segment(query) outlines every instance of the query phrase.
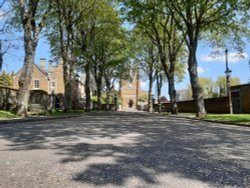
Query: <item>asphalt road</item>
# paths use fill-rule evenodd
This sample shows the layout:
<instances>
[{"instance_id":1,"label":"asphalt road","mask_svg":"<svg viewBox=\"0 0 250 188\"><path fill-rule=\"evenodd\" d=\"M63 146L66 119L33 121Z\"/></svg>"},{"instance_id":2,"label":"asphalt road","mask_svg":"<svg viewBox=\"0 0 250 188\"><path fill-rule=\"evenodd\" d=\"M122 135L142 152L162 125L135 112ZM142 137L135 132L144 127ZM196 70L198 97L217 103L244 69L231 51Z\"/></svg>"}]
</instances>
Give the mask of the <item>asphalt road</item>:
<instances>
[{"instance_id":1,"label":"asphalt road","mask_svg":"<svg viewBox=\"0 0 250 188\"><path fill-rule=\"evenodd\" d=\"M67 187L71 188L78 187L164 187L168 188L237 187L250 187L250 128L206 122L138 113L112 112L114 113L97 113L76 118L62 119L11 124L0 124L0 188L11 188L15 187L22 188L56 187L60 188Z\"/></svg>"}]
</instances>

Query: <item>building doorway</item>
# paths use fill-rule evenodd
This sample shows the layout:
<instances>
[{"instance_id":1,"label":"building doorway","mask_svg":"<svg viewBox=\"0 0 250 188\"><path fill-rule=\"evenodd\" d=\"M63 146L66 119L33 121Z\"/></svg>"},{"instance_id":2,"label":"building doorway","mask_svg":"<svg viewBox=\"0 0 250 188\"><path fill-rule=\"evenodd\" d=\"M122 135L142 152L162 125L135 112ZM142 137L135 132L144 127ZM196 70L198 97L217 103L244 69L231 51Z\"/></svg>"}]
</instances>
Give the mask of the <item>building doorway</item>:
<instances>
[{"instance_id":1,"label":"building doorway","mask_svg":"<svg viewBox=\"0 0 250 188\"><path fill-rule=\"evenodd\" d=\"M130 108L132 108L134 104L134 101L131 99L129 99L128 106Z\"/></svg>"},{"instance_id":2,"label":"building doorway","mask_svg":"<svg viewBox=\"0 0 250 188\"><path fill-rule=\"evenodd\" d=\"M241 91L233 91L235 92L231 92L232 101L233 113L240 113L242 112L241 107L240 92Z\"/></svg>"}]
</instances>

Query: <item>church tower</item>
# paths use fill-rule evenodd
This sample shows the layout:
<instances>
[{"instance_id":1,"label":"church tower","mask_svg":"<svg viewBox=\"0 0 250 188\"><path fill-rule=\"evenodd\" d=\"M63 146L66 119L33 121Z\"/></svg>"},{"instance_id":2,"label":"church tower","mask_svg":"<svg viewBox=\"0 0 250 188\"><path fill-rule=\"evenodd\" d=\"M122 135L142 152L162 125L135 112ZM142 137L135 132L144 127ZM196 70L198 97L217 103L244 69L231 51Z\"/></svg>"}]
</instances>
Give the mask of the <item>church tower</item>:
<instances>
[{"instance_id":1,"label":"church tower","mask_svg":"<svg viewBox=\"0 0 250 188\"><path fill-rule=\"evenodd\" d=\"M140 87L139 74L137 69L134 69L130 71L130 78L126 80L121 80L120 85L120 96L122 100L122 109L124 110L128 110L133 109L133 110L137 109L139 94Z\"/></svg>"}]
</instances>

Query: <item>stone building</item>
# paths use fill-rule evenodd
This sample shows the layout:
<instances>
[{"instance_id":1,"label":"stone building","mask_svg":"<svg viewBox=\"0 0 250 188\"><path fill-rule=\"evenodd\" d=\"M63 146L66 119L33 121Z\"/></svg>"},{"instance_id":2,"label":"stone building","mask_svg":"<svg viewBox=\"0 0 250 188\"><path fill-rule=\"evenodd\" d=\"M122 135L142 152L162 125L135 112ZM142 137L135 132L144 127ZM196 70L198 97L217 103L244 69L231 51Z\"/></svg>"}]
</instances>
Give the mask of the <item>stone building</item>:
<instances>
[{"instance_id":1,"label":"stone building","mask_svg":"<svg viewBox=\"0 0 250 188\"><path fill-rule=\"evenodd\" d=\"M46 59L41 58L40 60L40 64L34 64L32 76L32 80L30 84L30 90L41 90L45 91L49 94L53 93L56 94L64 94L64 88L63 69L63 65L61 61L57 66L52 66L52 62L49 62L48 67L48 69L46 69ZM84 96L84 86L81 82L82 78L78 78L78 80L73 80L77 86L78 87L79 97L83 98ZM21 73L23 69L20 69L15 75L13 79L14 81L14 88L18 89L19 88L18 83Z\"/></svg>"},{"instance_id":2,"label":"stone building","mask_svg":"<svg viewBox=\"0 0 250 188\"><path fill-rule=\"evenodd\" d=\"M131 70L130 74L130 78L126 80L121 80L119 94L122 100L122 104L121 106L122 110L129 110L131 109L136 110L138 106L138 101L139 97L143 95L147 95L147 92L143 90L141 90L141 83L139 77L138 71L135 69L136 70Z\"/></svg>"}]
</instances>

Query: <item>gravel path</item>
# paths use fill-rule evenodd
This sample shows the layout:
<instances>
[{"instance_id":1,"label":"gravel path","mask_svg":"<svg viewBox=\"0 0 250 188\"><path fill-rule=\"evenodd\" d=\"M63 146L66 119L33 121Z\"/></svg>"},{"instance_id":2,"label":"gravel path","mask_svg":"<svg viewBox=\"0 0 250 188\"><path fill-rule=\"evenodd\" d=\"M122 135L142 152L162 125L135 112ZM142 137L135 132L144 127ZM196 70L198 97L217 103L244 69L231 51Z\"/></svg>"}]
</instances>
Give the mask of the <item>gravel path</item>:
<instances>
[{"instance_id":1,"label":"gravel path","mask_svg":"<svg viewBox=\"0 0 250 188\"><path fill-rule=\"evenodd\" d=\"M113 113L97 113L75 118L11 124L0 124L0 188L33 188L46 187L50 188L99 187L130 187L134 188L145 187L189 188L222 187L234 187L246 188L250 187L250 128L184 119L139 113L111 112Z\"/></svg>"}]
</instances>

